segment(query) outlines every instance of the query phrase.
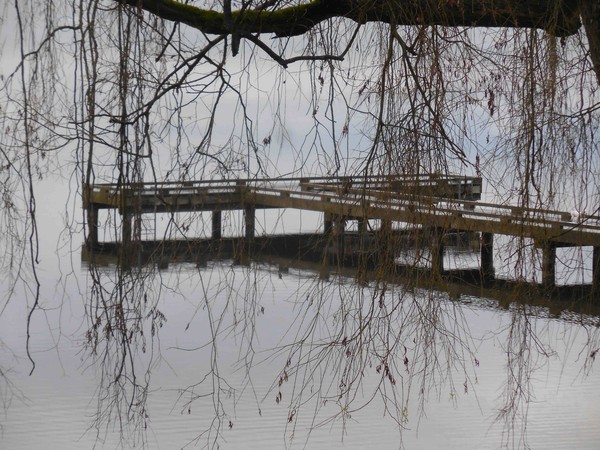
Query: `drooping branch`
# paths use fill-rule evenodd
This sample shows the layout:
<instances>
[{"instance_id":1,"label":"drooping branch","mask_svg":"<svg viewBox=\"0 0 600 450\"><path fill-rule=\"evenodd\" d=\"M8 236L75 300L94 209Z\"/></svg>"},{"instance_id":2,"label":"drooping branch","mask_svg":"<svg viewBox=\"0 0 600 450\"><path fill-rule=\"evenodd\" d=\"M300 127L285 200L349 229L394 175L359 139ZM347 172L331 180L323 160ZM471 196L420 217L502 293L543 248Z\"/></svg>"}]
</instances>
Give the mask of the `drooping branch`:
<instances>
[{"instance_id":1,"label":"drooping branch","mask_svg":"<svg viewBox=\"0 0 600 450\"><path fill-rule=\"evenodd\" d=\"M580 3L580 8L581 16L585 29L588 41L590 56L595 73L599 84L600 84L600 4L594 0L582 0Z\"/></svg>"},{"instance_id":2,"label":"drooping branch","mask_svg":"<svg viewBox=\"0 0 600 450\"><path fill-rule=\"evenodd\" d=\"M149 12L161 18L185 24L208 34L232 35L237 39L254 34L273 34L279 37L286 37L304 34L323 21L338 17L348 18L358 23L377 22L408 26L433 25L473 27L492 27L533 28L543 30L554 36L564 37L576 34L583 23L589 43L590 56L597 79L600 85L600 3L596 0L314 0L292 6L278 7L280 2L276 0L253 9L222 12L200 8L173 0L116 0Z\"/></svg>"},{"instance_id":3,"label":"drooping branch","mask_svg":"<svg viewBox=\"0 0 600 450\"><path fill-rule=\"evenodd\" d=\"M344 17L360 23L375 21L399 25L437 25L475 27L510 27L542 29L556 36L568 36L577 33L581 25L576 0L316 0L293 6L269 9L248 9L230 12L231 18L223 12L203 9L173 0L117 0L149 12L162 18L186 24L208 34L229 34L270 33L283 37L303 34L325 20L337 17Z\"/></svg>"}]
</instances>

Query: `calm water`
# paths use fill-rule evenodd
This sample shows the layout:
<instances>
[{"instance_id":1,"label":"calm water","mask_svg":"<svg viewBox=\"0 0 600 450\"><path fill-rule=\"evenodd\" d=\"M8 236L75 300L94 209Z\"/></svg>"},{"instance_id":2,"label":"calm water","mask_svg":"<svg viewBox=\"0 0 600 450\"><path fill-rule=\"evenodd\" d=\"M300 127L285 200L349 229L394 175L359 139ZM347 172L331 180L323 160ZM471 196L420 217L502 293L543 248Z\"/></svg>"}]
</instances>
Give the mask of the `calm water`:
<instances>
[{"instance_id":1,"label":"calm water","mask_svg":"<svg viewBox=\"0 0 600 450\"><path fill-rule=\"evenodd\" d=\"M565 320L521 315L495 308L493 303L474 298L459 303L436 297L440 334L420 329L411 321L412 306L393 317L412 327L417 339L431 339L430 357L439 358L439 365L423 378L423 362L406 367L399 361L394 386L377 371L377 348L353 374L363 376L348 416L339 417L344 401L337 396L346 358L335 351L319 359L318 354L340 328L342 305L351 295L353 308L362 294L367 304L373 293L369 288L358 290L350 280L319 281L313 274L291 271L280 276L275 269L237 267L221 264L199 270L192 266L180 266L162 274L165 287L178 279L179 293L163 291L160 307L167 319L153 343L148 338L147 353L136 355L138 376L150 377L145 435L116 419L129 413L127 400L111 406L109 400L98 400L115 392L101 383L103 371L110 371L113 362L93 361L84 345L84 298L74 293L60 300L61 309L48 309L38 322L32 343L37 367L32 377L27 376L30 366L23 354L23 306L15 301L3 315L2 363L14 385L3 387L2 449L140 447L142 437L149 448L182 448L188 445L206 445L208 436L199 434L210 428L215 415L215 397L208 396L187 404L192 395L209 395L218 381L221 387L218 410L226 413L218 441L222 448L304 448L398 448L401 442L408 448L499 448L508 437L502 422L494 420L503 403L503 389L509 376L506 353L519 350L527 353L527 397L517 412L514 446L522 447L522 414L527 414L526 443L532 448L597 448L600 441L600 377L597 370L586 371L587 340L598 328ZM280 387L276 383L290 353L294 365L301 356L284 345L295 342L312 327L312 343L297 347L316 353ZM460 359L447 357L445 332L456 332L461 340L467 341L479 366L462 350ZM368 330L375 348L381 344L377 332L388 338L405 334L391 323L381 321ZM524 334L528 328L540 342L527 337L527 347L507 343L512 321L522 322L515 331ZM412 361L428 348L405 340ZM181 389L199 383L208 373L212 363L219 375L182 394ZM217 334L215 349L210 349L209 311ZM400 405L403 431L395 420L393 394ZM428 301L410 296L401 301L427 308ZM401 298L397 292L386 294L386 302ZM256 306L248 307L242 299L246 294ZM307 306L306 292L314 302L323 304ZM291 423L288 414L300 405ZM353 312L348 312L351 323L357 319ZM306 385L300 400L299 385ZM468 376L460 366L464 360ZM85 281L85 271L77 276ZM247 351L252 338L252 353Z\"/></svg>"},{"instance_id":2,"label":"calm water","mask_svg":"<svg viewBox=\"0 0 600 450\"><path fill-rule=\"evenodd\" d=\"M500 309L495 301L482 298L449 299L446 294L433 294L390 285L384 293L374 285L359 286L352 280L334 276L324 281L311 272L262 265L236 266L227 261L198 268L190 264L173 264L166 271L155 271L142 283L129 285L127 309L124 313L134 333L127 343L126 359L121 357L124 344L100 337L94 355L86 334L101 314L102 297L111 310L116 267L100 267L96 273L106 291L92 292L91 272L80 261L81 236L64 234L60 225L45 227L39 275L42 283L41 308L33 317L31 348L36 367L33 373L25 352L26 318L32 297L20 286L0 314L0 367L6 376L0 380L0 449L131 448L191 448L216 445L226 449L335 448L482 449L509 448L599 449L600 445L600 373L590 354L599 347L598 318L566 314L551 318L545 309ZM46 224L60 224L60 212L48 206L40 213ZM508 422L497 417L504 407L508 413ZM2 280L3 293L11 279Z\"/></svg>"}]
</instances>

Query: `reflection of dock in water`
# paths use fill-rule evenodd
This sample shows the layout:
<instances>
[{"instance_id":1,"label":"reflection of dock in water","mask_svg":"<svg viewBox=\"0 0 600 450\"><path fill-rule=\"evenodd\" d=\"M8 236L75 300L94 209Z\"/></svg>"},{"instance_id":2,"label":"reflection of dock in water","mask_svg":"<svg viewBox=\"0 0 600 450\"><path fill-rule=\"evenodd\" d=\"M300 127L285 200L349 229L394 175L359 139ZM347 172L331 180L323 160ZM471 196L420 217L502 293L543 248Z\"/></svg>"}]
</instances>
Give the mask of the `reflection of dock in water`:
<instances>
[{"instance_id":1,"label":"reflection of dock in water","mask_svg":"<svg viewBox=\"0 0 600 450\"><path fill-rule=\"evenodd\" d=\"M542 285L548 293L556 290L556 248L593 246L591 292L600 293L600 217L580 215L575 222L568 212L480 202L481 192L481 178L429 175L401 177L345 177L207 181L172 183L143 183L124 186L101 184L84 187L84 204L88 220L88 246L97 249L117 244L103 244L98 241L98 216L101 209L117 210L121 216L121 245L132 255L134 246L141 241L140 232L131 224L134 217L147 214L211 211L210 245L237 248L240 256L246 253L261 253L261 243L266 239L256 237L256 209L285 208L322 212L323 226L320 239L309 244L300 253L300 259L312 260L315 252L319 260L367 269L389 266L398 253L399 237L416 240L416 247L426 245L428 249L430 276L437 279L452 277L452 272L444 268L444 253L450 236L463 234L479 236L480 268L475 271L480 282L489 283L495 281L494 258L494 236L499 234L528 239L542 251ZM222 237L222 212L228 210L244 210L244 238L229 240ZM293 235L268 239L293 247L298 238ZM358 233L348 233L347 227L348 221L357 221Z\"/></svg>"},{"instance_id":2,"label":"reflection of dock in water","mask_svg":"<svg viewBox=\"0 0 600 450\"><path fill-rule=\"evenodd\" d=\"M495 300L501 309L516 303L548 308L551 315L558 316L564 311L600 316L600 304L592 300L591 285L557 286L549 295L543 285L516 281L498 279L490 280L483 279L479 268L465 268L446 271L442 277L431 277L430 268L400 263L403 258L396 258L392 265L384 267L372 260L365 266L359 267L365 263L358 254L343 261L323 258L322 247L323 234L296 234L291 235L256 238L254 250L250 253L246 253L245 238L223 238L218 244L212 239L189 241L147 241L141 244L137 263L162 269L175 268L179 264L193 264L201 269L211 264L231 263L239 265L262 264L272 267L274 272L284 273L292 269L311 274L324 280L336 275L357 280L361 285L373 282L397 284L410 291L431 290L447 293L451 299L467 303L481 299ZM119 262L120 244L109 243L94 250L84 245L82 249L82 261L89 265L102 266L116 266ZM448 250L477 256L472 237L463 236L449 238ZM413 239L398 233L397 238L408 245ZM357 244L360 239L357 232L351 235ZM415 248L402 247L412 253Z\"/></svg>"}]
</instances>

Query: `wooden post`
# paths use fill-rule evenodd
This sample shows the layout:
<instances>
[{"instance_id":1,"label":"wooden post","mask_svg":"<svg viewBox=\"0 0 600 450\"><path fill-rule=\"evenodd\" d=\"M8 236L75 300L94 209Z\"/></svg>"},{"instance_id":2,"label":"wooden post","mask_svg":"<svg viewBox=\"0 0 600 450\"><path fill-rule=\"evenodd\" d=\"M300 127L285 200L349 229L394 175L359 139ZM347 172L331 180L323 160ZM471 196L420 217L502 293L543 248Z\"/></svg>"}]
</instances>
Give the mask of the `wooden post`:
<instances>
[{"instance_id":1,"label":"wooden post","mask_svg":"<svg viewBox=\"0 0 600 450\"><path fill-rule=\"evenodd\" d=\"M122 218L122 243L123 247L130 245L132 241L132 218L131 214L127 212L123 212L121 216Z\"/></svg>"},{"instance_id":2,"label":"wooden post","mask_svg":"<svg viewBox=\"0 0 600 450\"><path fill-rule=\"evenodd\" d=\"M377 258L379 267L383 269L386 272L392 272L395 268L394 262L395 252L395 248L392 233L392 221L387 219L382 219L381 222L380 227L377 233Z\"/></svg>"},{"instance_id":3,"label":"wooden post","mask_svg":"<svg viewBox=\"0 0 600 450\"><path fill-rule=\"evenodd\" d=\"M482 232L481 235L480 253L481 269L481 276L483 281L490 281L494 279L495 275L495 271L493 263L493 233L488 233Z\"/></svg>"},{"instance_id":4,"label":"wooden post","mask_svg":"<svg viewBox=\"0 0 600 450\"><path fill-rule=\"evenodd\" d=\"M357 219L358 227L359 241L359 245L361 249L365 249L367 247L368 225L368 219L364 217L361 217Z\"/></svg>"},{"instance_id":5,"label":"wooden post","mask_svg":"<svg viewBox=\"0 0 600 450\"><path fill-rule=\"evenodd\" d=\"M132 214L128 212L124 211L121 215L122 224L121 225L122 239L119 257L119 263L123 269L130 269L136 262L138 254L137 254L132 237Z\"/></svg>"},{"instance_id":6,"label":"wooden post","mask_svg":"<svg viewBox=\"0 0 600 450\"><path fill-rule=\"evenodd\" d=\"M593 257L592 268L593 272L592 279L592 295L595 297L600 297L600 247L594 246L593 249Z\"/></svg>"},{"instance_id":7,"label":"wooden post","mask_svg":"<svg viewBox=\"0 0 600 450\"><path fill-rule=\"evenodd\" d=\"M367 226L367 221L364 217L360 217L356 219L357 221L357 226L359 234L366 232Z\"/></svg>"},{"instance_id":8,"label":"wooden post","mask_svg":"<svg viewBox=\"0 0 600 450\"><path fill-rule=\"evenodd\" d=\"M88 233L87 240L88 246L95 247L98 243L98 222L99 208L94 205L90 205L87 209Z\"/></svg>"},{"instance_id":9,"label":"wooden post","mask_svg":"<svg viewBox=\"0 0 600 450\"><path fill-rule=\"evenodd\" d=\"M325 212L324 215L324 235L326 238L331 235L331 234L333 230L333 221L332 214Z\"/></svg>"},{"instance_id":10,"label":"wooden post","mask_svg":"<svg viewBox=\"0 0 600 450\"><path fill-rule=\"evenodd\" d=\"M250 240L254 239L255 235L255 213L256 209L253 205L245 207L244 217L245 221L245 235L246 239Z\"/></svg>"},{"instance_id":11,"label":"wooden post","mask_svg":"<svg viewBox=\"0 0 600 450\"><path fill-rule=\"evenodd\" d=\"M133 223L133 240L141 243L142 239L142 217L139 213L134 216Z\"/></svg>"},{"instance_id":12,"label":"wooden post","mask_svg":"<svg viewBox=\"0 0 600 450\"><path fill-rule=\"evenodd\" d=\"M221 239L222 237L222 211L220 210L214 210L212 213L212 238L215 239Z\"/></svg>"},{"instance_id":13,"label":"wooden post","mask_svg":"<svg viewBox=\"0 0 600 450\"><path fill-rule=\"evenodd\" d=\"M392 229L392 221L388 219L381 219L380 228L380 232L383 233L391 233Z\"/></svg>"},{"instance_id":14,"label":"wooden post","mask_svg":"<svg viewBox=\"0 0 600 450\"><path fill-rule=\"evenodd\" d=\"M435 277L439 277L443 274L444 268L443 262L444 248L443 240L444 232L443 228L436 227L431 230L432 240L430 249L431 255L431 265L432 275Z\"/></svg>"},{"instance_id":15,"label":"wooden post","mask_svg":"<svg viewBox=\"0 0 600 450\"><path fill-rule=\"evenodd\" d=\"M336 251L336 255L339 262L343 262L345 254L344 248L345 234L345 228L346 222L344 217L340 215L334 215L334 235L336 242L337 246Z\"/></svg>"},{"instance_id":16,"label":"wooden post","mask_svg":"<svg viewBox=\"0 0 600 450\"><path fill-rule=\"evenodd\" d=\"M543 242L542 249L543 253L542 258L542 284L547 293L554 289L556 280L555 268L556 264L556 243L549 241Z\"/></svg>"}]
</instances>

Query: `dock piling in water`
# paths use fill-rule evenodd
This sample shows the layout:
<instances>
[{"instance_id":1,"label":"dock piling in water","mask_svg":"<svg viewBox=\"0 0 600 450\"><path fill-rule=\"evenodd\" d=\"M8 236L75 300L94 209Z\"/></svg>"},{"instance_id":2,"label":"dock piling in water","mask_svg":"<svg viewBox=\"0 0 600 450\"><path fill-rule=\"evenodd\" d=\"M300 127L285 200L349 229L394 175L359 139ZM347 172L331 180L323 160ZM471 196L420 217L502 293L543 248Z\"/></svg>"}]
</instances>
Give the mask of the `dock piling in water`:
<instances>
[{"instance_id":1,"label":"dock piling in water","mask_svg":"<svg viewBox=\"0 0 600 450\"><path fill-rule=\"evenodd\" d=\"M493 260L493 233L481 232L480 253L480 257L481 273L482 279L486 282L492 281L495 277L495 272Z\"/></svg>"}]
</instances>

